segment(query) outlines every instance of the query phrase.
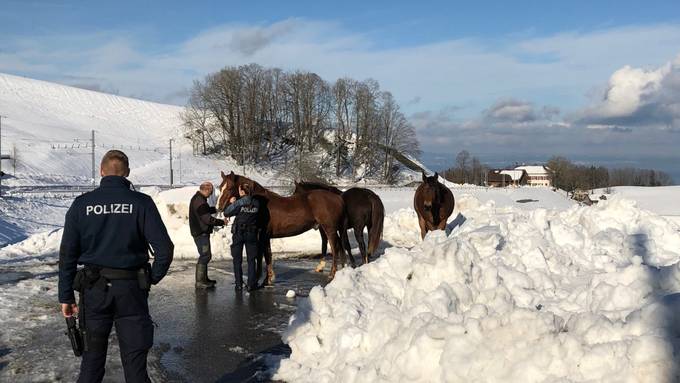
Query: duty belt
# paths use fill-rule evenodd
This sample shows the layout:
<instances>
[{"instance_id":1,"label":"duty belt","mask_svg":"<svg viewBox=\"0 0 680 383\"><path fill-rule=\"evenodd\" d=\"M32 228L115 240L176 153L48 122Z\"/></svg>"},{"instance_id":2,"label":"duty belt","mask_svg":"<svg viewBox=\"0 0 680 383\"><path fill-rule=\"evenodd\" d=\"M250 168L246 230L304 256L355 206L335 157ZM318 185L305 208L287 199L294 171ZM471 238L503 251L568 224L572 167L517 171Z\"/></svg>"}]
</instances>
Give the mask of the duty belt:
<instances>
[{"instance_id":1,"label":"duty belt","mask_svg":"<svg viewBox=\"0 0 680 383\"><path fill-rule=\"evenodd\" d=\"M111 268L101 268L99 272L100 276L105 278L109 280L134 280L138 278L138 270L117 269Z\"/></svg>"}]
</instances>

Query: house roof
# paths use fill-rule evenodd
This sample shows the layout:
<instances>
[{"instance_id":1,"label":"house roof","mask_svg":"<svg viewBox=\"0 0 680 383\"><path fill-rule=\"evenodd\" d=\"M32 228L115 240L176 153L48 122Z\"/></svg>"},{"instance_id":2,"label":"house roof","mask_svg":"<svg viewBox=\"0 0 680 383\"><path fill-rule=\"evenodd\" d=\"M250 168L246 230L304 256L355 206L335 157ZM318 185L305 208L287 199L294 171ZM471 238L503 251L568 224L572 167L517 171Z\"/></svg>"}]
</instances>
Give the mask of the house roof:
<instances>
[{"instance_id":1,"label":"house roof","mask_svg":"<svg viewBox=\"0 0 680 383\"><path fill-rule=\"evenodd\" d=\"M517 170L522 170L526 171L529 175L548 175L550 174L550 170L544 166L519 166L514 169Z\"/></svg>"},{"instance_id":2,"label":"house roof","mask_svg":"<svg viewBox=\"0 0 680 383\"><path fill-rule=\"evenodd\" d=\"M502 173L498 170L489 170L487 178L487 182L506 183L511 184L512 180L510 176L506 174L500 174Z\"/></svg>"},{"instance_id":3,"label":"house roof","mask_svg":"<svg viewBox=\"0 0 680 383\"><path fill-rule=\"evenodd\" d=\"M516 170L503 170L499 173L509 175L512 179L514 181L520 181L522 177L525 172L524 170L520 170L514 169Z\"/></svg>"}]
</instances>

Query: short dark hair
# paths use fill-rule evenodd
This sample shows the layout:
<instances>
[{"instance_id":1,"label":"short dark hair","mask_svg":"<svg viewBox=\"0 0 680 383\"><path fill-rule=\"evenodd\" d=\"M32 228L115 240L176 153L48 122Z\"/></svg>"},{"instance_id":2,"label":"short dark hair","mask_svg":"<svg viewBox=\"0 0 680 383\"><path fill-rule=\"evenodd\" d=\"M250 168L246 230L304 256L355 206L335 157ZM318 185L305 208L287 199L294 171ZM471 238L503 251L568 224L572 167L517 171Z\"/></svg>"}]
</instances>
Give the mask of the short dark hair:
<instances>
[{"instance_id":1,"label":"short dark hair","mask_svg":"<svg viewBox=\"0 0 680 383\"><path fill-rule=\"evenodd\" d=\"M101 168L103 172L107 175L111 175L126 176L129 174L129 160L126 154L119 150L109 150L103 157L101 161Z\"/></svg>"},{"instance_id":2,"label":"short dark hair","mask_svg":"<svg viewBox=\"0 0 680 383\"><path fill-rule=\"evenodd\" d=\"M251 194L252 189L250 183L244 183L238 186L244 191L244 194L250 196Z\"/></svg>"}]
</instances>

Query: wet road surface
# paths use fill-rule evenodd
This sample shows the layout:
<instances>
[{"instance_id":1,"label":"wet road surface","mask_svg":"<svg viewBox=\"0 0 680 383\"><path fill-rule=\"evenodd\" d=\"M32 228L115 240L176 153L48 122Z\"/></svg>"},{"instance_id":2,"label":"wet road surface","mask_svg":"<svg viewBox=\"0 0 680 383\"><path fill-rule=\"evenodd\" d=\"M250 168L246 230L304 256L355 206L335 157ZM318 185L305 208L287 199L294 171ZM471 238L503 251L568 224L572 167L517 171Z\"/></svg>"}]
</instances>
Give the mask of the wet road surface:
<instances>
[{"instance_id":1,"label":"wet road surface","mask_svg":"<svg viewBox=\"0 0 680 383\"><path fill-rule=\"evenodd\" d=\"M281 342L281 334L295 310L300 297L306 296L313 286L326 283L328 273L320 274L312 271L318 262L307 259L275 260L276 286L251 293L235 293L233 286L233 273L230 261L210 262L209 275L218 282L216 289L209 291L196 291L194 287L195 262L176 260L165 279L150 291L150 312L156 324L154 345L148 359L149 374L153 382L268 382L270 377L265 371L290 352ZM10 324L13 336L8 339L3 333L6 329L0 330L0 382L31 382L75 381L81 359L74 357L64 332L65 326L56 301L56 261L41 265L0 267L0 297L10 304L16 301L19 306L11 309L28 323L14 321ZM124 382L115 329L110 338L104 383ZM293 290L298 294L298 298L285 298L287 290Z\"/></svg>"},{"instance_id":2,"label":"wet road surface","mask_svg":"<svg viewBox=\"0 0 680 383\"><path fill-rule=\"evenodd\" d=\"M158 325L155 331L155 343L151 358L157 360L161 370L157 372L163 381L176 382L264 382L269 381L265 359L273 360L289 354L289 348L281 343L281 334L295 310L297 300L306 295L312 287L326 282L327 275L313 272L316 262L309 260L276 260L275 264L276 282L274 287L261 289L251 293L235 293L231 262L210 262L209 273L211 278L217 280L217 288L206 291L194 289L194 262L175 262L171 272L162 283L151 290L150 309L154 320ZM287 290L295 290L298 298L286 298Z\"/></svg>"}]
</instances>

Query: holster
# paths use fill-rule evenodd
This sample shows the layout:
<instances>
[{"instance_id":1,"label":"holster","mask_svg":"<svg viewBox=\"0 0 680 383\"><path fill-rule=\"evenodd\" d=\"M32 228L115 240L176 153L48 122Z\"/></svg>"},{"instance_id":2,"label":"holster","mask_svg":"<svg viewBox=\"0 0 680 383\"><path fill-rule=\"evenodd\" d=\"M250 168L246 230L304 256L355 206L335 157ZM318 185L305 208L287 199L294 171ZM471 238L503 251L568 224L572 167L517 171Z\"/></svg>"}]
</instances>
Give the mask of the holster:
<instances>
[{"instance_id":1,"label":"holster","mask_svg":"<svg viewBox=\"0 0 680 383\"><path fill-rule=\"evenodd\" d=\"M137 272L137 277L139 288L145 291L149 291L151 287L151 266L148 262L144 267L140 268Z\"/></svg>"}]
</instances>

